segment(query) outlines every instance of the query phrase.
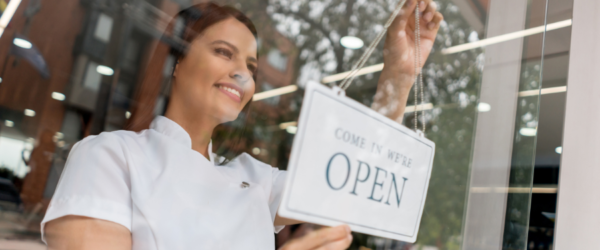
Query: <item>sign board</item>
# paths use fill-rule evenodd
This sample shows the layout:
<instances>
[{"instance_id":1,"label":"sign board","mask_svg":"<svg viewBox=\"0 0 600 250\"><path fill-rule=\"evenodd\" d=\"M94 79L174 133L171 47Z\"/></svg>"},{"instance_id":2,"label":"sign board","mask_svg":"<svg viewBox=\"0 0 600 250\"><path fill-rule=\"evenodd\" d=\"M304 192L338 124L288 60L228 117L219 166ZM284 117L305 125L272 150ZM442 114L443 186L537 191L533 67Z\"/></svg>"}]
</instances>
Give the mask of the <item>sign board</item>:
<instances>
[{"instance_id":1,"label":"sign board","mask_svg":"<svg viewBox=\"0 0 600 250\"><path fill-rule=\"evenodd\" d=\"M311 82L307 86L296 135L288 168L288 175L283 199L279 209L279 216L324 225L332 226L343 224L349 225L354 231L409 242L415 242L423 210L432 168L435 146L433 142L361 104L334 91L319 83Z\"/></svg>"}]
</instances>

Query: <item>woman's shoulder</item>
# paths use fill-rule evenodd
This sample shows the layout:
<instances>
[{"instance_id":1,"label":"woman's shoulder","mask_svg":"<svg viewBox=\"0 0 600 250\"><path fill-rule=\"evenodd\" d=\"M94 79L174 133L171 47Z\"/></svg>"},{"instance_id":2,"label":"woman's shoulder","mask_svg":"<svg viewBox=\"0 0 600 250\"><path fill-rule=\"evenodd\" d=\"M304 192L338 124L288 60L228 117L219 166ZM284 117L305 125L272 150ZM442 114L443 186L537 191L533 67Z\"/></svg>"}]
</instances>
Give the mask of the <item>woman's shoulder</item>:
<instances>
[{"instance_id":1,"label":"woman's shoulder","mask_svg":"<svg viewBox=\"0 0 600 250\"><path fill-rule=\"evenodd\" d=\"M113 131L111 132L103 132L97 135L88 136L74 145L69 153L63 174L71 177L75 179L90 178L95 178L111 183L109 180L116 176L120 176L124 179L128 179L128 175L132 166L136 163L134 156L138 154L138 146L131 142L136 140L136 132L126 131Z\"/></svg>"},{"instance_id":2,"label":"woman's shoulder","mask_svg":"<svg viewBox=\"0 0 600 250\"><path fill-rule=\"evenodd\" d=\"M249 154L244 152L236 157L232 162L233 163L237 162L246 168L251 168L256 169L260 171L267 171L276 172L283 171L278 169L278 168L263 162L255 158Z\"/></svg>"},{"instance_id":3,"label":"woman's shoulder","mask_svg":"<svg viewBox=\"0 0 600 250\"><path fill-rule=\"evenodd\" d=\"M101 160L106 158L119 159L124 162L129 158L128 156L138 154L141 150L146 140L143 135L144 132L137 133L132 131L118 130L120 131L103 132L97 135L91 135L74 144L68 157L73 161L77 159L88 162L90 158L98 157Z\"/></svg>"},{"instance_id":4,"label":"woman's shoulder","mask_svg":"<svg viewBox=\"0 0 600 250\"><path fill-rule=\"evenodd\" d=\"M112 148L128 148L133 144L137 144L139 141L144 139L145 130L141 132L137 133L132 131L120 130L116 130L118 131L103 132L97 135L89 135L74 145L77 147L105 146L109 146Z\"/></svg>"},{"instance_id":5,"label":"woman's shoulder","mask_svg":"<svg viewBox=\"0 0 600 250\"><path fill-rule=\"evenodd\" d=\"M232 160L232 162L236 162L237 161L243 165L249 165L254 166L260 168L272 168L272 166L261 161L255 158L249 154L244 152L245 153L242 153Z\"/></svg>"}]
</instances>

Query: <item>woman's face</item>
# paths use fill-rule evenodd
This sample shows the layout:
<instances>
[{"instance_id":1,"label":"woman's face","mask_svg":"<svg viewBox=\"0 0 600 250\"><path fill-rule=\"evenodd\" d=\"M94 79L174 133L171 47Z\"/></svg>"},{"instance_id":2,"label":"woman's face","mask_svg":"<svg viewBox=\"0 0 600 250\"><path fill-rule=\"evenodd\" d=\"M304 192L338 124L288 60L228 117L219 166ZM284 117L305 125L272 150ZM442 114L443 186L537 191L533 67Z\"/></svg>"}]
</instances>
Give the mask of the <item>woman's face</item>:
<instances>
[{"instance_id":1,"label":"woman's face","mask_svg":"<svg viewBox=\"0 0 600 250\"><path fill-rule=\"evenodd\" d=\"M255 91L255 84L253 77L257 68L257 44L254 36L245 25L234 18L228 18L205 29L203 33L197 36L190 45L188 52L178 63L174 72L175 82L171 99L176 99L183 102L188 114L206 114L216 119L221 123L235 120L243 108L251 99Z\"/></svg>"}]
</instances>

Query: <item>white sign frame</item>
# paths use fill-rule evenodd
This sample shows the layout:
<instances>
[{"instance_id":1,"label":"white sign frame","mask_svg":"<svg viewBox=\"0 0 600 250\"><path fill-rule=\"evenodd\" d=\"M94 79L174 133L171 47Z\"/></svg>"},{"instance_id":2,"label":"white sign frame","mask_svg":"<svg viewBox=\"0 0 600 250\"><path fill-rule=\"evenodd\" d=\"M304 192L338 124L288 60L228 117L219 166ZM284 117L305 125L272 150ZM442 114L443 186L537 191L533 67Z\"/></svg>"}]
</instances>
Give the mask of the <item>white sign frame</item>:
<instances>
[{"instance_id":1,"label":"white sign frame","mask_svg":"<svg viewBox=\"0 0 600 250\"><path fill-rule=\"evenodd\" d=\"M435 146L433 142L396 122L353 100L344 96L339 89L333 90L319 83L309 82L306 87L303 105L300 115L297 134L294 140L289 164L286 184L282 201L278 211L280 216L312 223L329 226L344 224L349 225L353 231L409 242L415 242L416 240L425 202L435 153ZM406 212L399 215L388 208L372 209L373 205L367 204L368 209L358 210L362 203L351 197L352 201L347 201L343 198L337 199L341 203L336 203L332 206L341 206L343 201L345 205L352 204L357 204L356 209L349 208L336 214L346 218L335 218L323 214L329 213L331 215L332 211L326 211L329 207L323 207L324 203L328 203L331 199L316 201L320 198L309 198L321 195L302 196L308 193L321 192L312 189L323 186L322 179L306 172L316 164L307 164L311 166L300 166L300 161L311 162L312 155L304 153L314 149L315 141L309 150L303 148L309 145L308 141L315 140L314 135L307 134L307 127L311 126L314 130L318 126L324 126L329 123L322 117L311 117L311 109L313 113L325 112L328 117L346 115L344 119L352 119L358 123L371 124L375 123L380 124L382 129L377 128L373 130L381 132L392 131L395 139L406 140L412 140L409 149L400 152L405 156L412 154L404 152L417 148L421 149L414 155L426 157L409 158L407 166L384 170L376 166L377 170L372 188L370 199L377 202L373 195L378 181L378 174L385 172L384 182L388 176L394 178L389 185L387 204L392 196L392 186L394 186L395 196L399 212L404 201L403 195L408 195L409 202L414 200L416 201L402 207L409 207ZM405 193L405 185L408 179L403 177L404 181L400 184L400 177L396 178L394 173L407 172L417 175L420 182L410 182L407 187L412 185L416 187L410 189ZM364 216L356 214L364 212L378 212L370 220L357 223ZM361 173L361 167L366 167L359 162L354 188L351 194L356 195L357 185ZM332 156L328 163L326 176L329 187L333 188L329 178L338 178L329 176L330 167L335 156ZM347 184L351 171L350 160L346 156L347 168L347 174L342 188ZM319 110L314 110L315 101L328 102L327 108L319 106ZM368 170L365 181L373 174L369 164L365 163ZM317 184L309 183L313 181L313 177L301 179L303 174L314 176ZM321 151L328 151L327 144L319 145ZM393 215L397 220L392 219L388 220L380 216ZM346 107L352 116L343 114ZM381 182L380 191L384 190L385 184ZM400 196L397 188L402 185ZM381 204L384 195L377 201ZM311 211L308 205L316 207ZM348 124L348 120L340 124ZM385 229L391 227L395 230ZM411 166L411 161L416 164ZM297 199L302 199L301 204ZM363 119L371 119L369 122ZM411 192L413 189L419 192ZM396 161L395 165L401 164ZM331 191L322 190L326 193ZM384 137L389 138L386 133ZM397 140L392 141L398 144ZM381 148L378 153L381 155ZM319 152L312 152L318 155ZM318 140L323 141L323 137Z\"/></svg>"}]
</instances>

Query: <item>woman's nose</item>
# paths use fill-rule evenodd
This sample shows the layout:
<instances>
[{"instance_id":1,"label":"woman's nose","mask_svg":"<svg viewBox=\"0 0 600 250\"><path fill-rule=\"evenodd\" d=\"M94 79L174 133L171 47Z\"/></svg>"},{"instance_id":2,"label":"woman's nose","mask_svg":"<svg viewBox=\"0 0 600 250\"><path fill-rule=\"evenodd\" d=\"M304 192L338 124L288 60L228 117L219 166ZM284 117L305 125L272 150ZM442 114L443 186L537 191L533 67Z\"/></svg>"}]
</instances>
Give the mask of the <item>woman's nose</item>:
<instances>
[{"instance_id":1,"label":"woman's nose","mask_svg":"<svg viewBox=\"0 0 600 250\"><path fill-rule=\"evenodd\" d=\"M234 69L230 74L230 77L241 83L243 83L247 81L252 77L251 75L246 68L245 64L242 69L240 66L239 66Z\"/></svg>"},{"instance_id":2,"label":"woman's nose","mask_svg":"<svg viewBox=\"0 0 600 250\"><path fill-rule=\"evenodd\" d=\"M233 73L231 77L238 81L242 82L242 83L247 81L248 77L244 76L243 73L235 72L237 73Z\"/></svg>"}]
</instances>

